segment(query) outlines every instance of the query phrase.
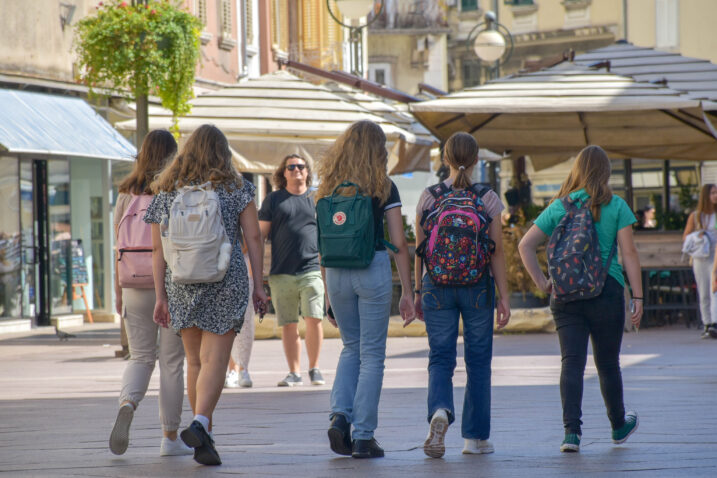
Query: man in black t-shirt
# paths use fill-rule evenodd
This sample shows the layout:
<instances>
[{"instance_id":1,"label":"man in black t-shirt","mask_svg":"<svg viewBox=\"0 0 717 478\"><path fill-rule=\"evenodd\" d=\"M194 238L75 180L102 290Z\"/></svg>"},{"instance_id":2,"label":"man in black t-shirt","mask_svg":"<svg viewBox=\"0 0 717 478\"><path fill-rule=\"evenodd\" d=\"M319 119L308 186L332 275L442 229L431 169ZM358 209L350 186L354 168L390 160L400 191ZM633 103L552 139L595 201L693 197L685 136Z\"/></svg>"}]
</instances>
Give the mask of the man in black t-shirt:
<instances>
[{"instance_id":1,"label":"man in black t-shirt","mask_svg":"<svg viewBox=\"0 0 717 478\"><path fill-rule=\"evenodd\" d=\"M282 162L273 177L277 190L269 194L264 200L258 215L263 239L271 240L271 266L269 280L272 302L276 311L278 323L282 328L282 340L289 369L289 373L277 386L303 385L300 369L301 343L298 328L299 315L304 317L306 328L306 345L310 368L309 373L312 385L321 385L325 383L318 366L320 350L323 339L322 319L324 314L324 286L319 265L315 205L309 189L312 180L310 166L307 161L297 155L288 155Z\"/></svg>"}]
</instances>

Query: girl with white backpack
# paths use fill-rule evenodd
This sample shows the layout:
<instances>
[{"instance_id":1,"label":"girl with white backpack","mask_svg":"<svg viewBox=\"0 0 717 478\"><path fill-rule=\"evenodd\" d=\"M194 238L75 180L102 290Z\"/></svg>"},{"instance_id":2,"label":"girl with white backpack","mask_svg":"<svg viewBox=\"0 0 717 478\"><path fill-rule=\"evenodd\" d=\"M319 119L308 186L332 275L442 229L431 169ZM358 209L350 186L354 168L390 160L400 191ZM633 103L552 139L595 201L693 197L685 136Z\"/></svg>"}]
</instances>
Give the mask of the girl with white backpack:
<instances>
[{"instance_id":1,"label":"girl with white backpack","mask_svg":"<svg viewBox=\"0 0 717 478\"><path fill-rule=\"evenodd\" d=\"M692 260L692 265L696 283L699 302L701 319L704 325L704 330L701 338L709 338L711 329L717 338L717 298L714 293L717 288L712 278L713 264L715 260L715 249L717 245L716 213L717 197L717 185L711 184L704 184L701 189L696 210L690 214L683 235L686 247L689 241L695 245L698 241L706 247L694 247L691 253L683 247L684 252L690 253Z\"/></svg>"},{"instance_id":2,"label":"girl with white backpack","mask_svg":"<svg viewBox=\"0 0 717 478\"><path fill-rule=\"evenodd\" d=\"M146 212L145 221L152 224L153 262L156 296L154 320L164 326L169 325L180 332L187 358L187 391L195 419L180 435L185 444L194 448L194 460L205 465L221 465L221 460L215 448L211 430L211 418L221 393L233 340L243 326L245 307L253 307L263 315L268 299L263 289L263 252L252 183L244 180L232 164L232 156L226 137L219 129L211 125L202 125L189 137L181 152L151 185L156 195ZM243 234L251 263L254 288L250 305L247 267L238 240L239 234Z\"/></svg>"},{"instance_id":3,"label":"girl with white backpack","mask_svg":"<svg viewBox=\"0 0 717 478\"><path fill-rule=\"evenodd\" d=\"M151 265L151 227L142 220L147 207L152 200L150 183L177 151L177 145L172 134L165 130L150 131L143 142L132 171L120 185L114 216L117 256L115 280L116 310L125 319L130 350L130 359L123 375L119 411L108 443L113 454L122 455L129 445L129 428L136 408L145 394L158 357L160 368L159 414L163 433L160 450L160 456L191 454L192 450L177 439L177 431L180 425L184 388L184 349L180 338L170 329L160 327L152 320L155 301L154 281Z\"/></svg>"}]
</instances>

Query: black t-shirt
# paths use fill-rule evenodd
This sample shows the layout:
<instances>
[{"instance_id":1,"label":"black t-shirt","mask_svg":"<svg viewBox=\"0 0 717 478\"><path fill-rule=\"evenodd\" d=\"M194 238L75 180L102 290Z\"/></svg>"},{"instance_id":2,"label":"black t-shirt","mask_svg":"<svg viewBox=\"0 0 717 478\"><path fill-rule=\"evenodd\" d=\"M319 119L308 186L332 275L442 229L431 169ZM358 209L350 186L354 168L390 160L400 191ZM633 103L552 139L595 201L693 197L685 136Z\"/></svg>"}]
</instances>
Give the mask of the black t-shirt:
<instances>
[{"instance_id":1,"label":"black t-shirt","mask_svg":"<svg viewBox=\"0 0 717 478\"><path fill-rule=\"evenodd\" d=\"M374 198L372 202L375 227L374 230L377 238L384 238L385 234L384 227L384 213L388 210L397 207L401 207L401 201L398 189L394 183L391 180L391 186L390 193L388 198L384 204L379 204L378 199ZM379 242L376 247L376 250L384 250L386 249L382 242Z\"/></svg>"},{"instance_id":2,"label":"black t-shirt","mask_svg":"<svg viewBox=\"0 0 717 478\"><path fill-rule=\"evenodd\" d=\"M319 270L318 248L317 241L317 226L314 201L311 192L300 195L294 195L282 188L267 195L258 213L258 220L272 222L269 237L271 244L271 265L270 274L290 274L294 275Z\"/></svg>"}]
</instances>

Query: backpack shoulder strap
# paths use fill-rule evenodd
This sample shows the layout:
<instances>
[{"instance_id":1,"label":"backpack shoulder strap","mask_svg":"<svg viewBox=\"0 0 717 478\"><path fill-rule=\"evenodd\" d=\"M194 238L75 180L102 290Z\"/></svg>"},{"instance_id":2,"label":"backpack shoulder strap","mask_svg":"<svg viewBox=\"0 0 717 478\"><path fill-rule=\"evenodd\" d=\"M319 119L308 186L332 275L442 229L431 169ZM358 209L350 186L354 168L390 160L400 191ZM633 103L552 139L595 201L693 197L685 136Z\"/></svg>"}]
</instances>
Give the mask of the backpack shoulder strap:
<instances>
[{"instance_id":1,"label":"backpack shoulder strap","mask_svg":"<svg viewBox=\"0 0 717 478\"><path fill-rule=\"evenodd\" d=\"M483 186L478 183L475 183L471 185L471 190L482 200L483 196L492 190L491 189L491 188L487 186Z\"/></svg>"},{"instance_id":2,"label":"backpack shoulder strap","mask_svg":"<svg viewBox=\"0 0 717 478\"><path fill-rule=\"evenodd\" d=\"M441 182L435 185L434 185L427 188L432 195L435 199L438 199L445 194L450 191L450 188L446 186L443 182Z\"/></svg>"}]
</instances>

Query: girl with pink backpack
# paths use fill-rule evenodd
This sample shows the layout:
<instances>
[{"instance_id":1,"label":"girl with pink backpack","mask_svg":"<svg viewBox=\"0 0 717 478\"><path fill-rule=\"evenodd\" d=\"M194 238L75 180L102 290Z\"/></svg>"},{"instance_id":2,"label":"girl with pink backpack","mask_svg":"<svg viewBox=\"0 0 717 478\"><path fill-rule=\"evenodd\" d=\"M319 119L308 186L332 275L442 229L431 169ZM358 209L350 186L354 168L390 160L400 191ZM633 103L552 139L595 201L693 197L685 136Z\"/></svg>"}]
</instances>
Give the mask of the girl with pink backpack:
<instances>
[{"instance_id":1,"label":"girl with pink backpack","mask_svg":"<svg viewBox=\"0 0 717 478\"><path fill-rule=\"evenodd\" d=\"M463 454L482 454L494 452L493 445L489 442L491 398L491 368L496 284L500 295L497 305L497 323L499 329L508 324L510 312L500 213L504 207L495 192L472 183L470 177L478 159L478 143L469 133L456 133L446 141L443 158L450 169L450 175L447 180L424 191L417 206L416 231L417 249L415 267L416 280L415 305L417 316L425 322L430 350L429 355L428 413L429 431L424 444L424 452L428 457L439 458L445 454L444 438L449 425L455 420L452 379L456 363L459 320L462 315L467 381L462 416L461 432L464 439Z\"/></svg>"},{"instance_id":2,"label":"girl with pink backpack","mask_svg":"<svg viewBox=\"0 0 717 478\"><path fill-rule=\"evenodd\" d=\"M150 190L150 184L154 178L177 152L177 143L167 130L153 130L146 136L135 162L133 170L120 185L114 216L116 243L116 269L115 278L116 310L125 320L129 342L130 358L123 376L119 410L109 440L109 446L112 453L120 455L126 452L129 442L129 429L136 409L146 392L158 357L160 366L159 414L163 433L160 449L160 456L190 454L194 451L178 440L177 433L180 423L184 391L184 349L181 340L173 330L158 326L153 320L155 294L151 260L152 254L151 227L142 220L153 197Z\"/></svg>"}]
</instances>

